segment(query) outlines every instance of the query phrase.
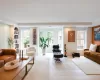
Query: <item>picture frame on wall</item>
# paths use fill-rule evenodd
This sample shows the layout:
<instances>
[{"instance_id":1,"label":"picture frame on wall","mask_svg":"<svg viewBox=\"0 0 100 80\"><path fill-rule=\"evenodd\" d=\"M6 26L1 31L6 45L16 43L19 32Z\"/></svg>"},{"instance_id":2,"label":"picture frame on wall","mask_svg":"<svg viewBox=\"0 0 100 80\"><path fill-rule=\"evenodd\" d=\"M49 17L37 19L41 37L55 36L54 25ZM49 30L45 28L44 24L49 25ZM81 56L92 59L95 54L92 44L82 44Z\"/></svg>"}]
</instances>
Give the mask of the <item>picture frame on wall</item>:
<instances>
[{"instance_id":1,"label":"picture frame on wall","mask_svg":"<svg viewBox=\"0 0 100 80\"><path fill-rule=\"evenodd\" d=\"M37 39L36 41L37 37L37 34L36 29L33 29L33 45L36 45L37 41L36 43Z\"/></svg>"},{"instance_id":2,"label":"picture frame on wall","mask_svg":"<svg viewBox=\"0 0 100 80\"><path fill-rule=\"evenodd\" d=\"M94 27L94 40L96 41L100 41L100 26L98 27Z\"/></svg>"},{"instance_id":3,"label":"picture frame on wall","mask_svg":"<svg viewBox=\"0 0 100 80\"><path fill-rule=\"evenodd\" d=\"M68 42L75 42L75 31L68 31Z\"/></svg>"}]
</instances>

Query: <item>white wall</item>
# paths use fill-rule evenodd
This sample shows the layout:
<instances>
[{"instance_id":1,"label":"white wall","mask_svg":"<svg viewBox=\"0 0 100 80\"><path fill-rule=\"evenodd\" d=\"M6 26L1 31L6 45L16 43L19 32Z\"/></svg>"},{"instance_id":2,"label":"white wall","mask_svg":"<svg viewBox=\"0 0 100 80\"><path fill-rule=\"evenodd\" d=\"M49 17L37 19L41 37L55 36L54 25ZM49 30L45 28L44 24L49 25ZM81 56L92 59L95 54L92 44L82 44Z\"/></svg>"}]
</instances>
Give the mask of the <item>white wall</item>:
<instances>
[{"instance_id":1,"label":"white wall","mask_svg":"<svg viewBox=\"0 0 100 80\"><path fill-rule=\"evenodd\" d=\"M92 43L92 28L90 26L87 31L87 47L85 48L89 48L91 43Z\"/></svg>"},{"instance_id":2,"label":"white wall","mask_svg":"<svg viewBox=\"0 0 100 80\"><path fill-rule=\"evenodd\" d=\"M65 27L64 30L64 44L66 44L67 50L67 55L72 55L73 52L79 52L81 54L79 55L84 55L84 54L83 50L77 50L77 41L76 43L77 38L76 40L77 34L76 32L78 29L74 27L70 27L69 29L69 27ZM86 48L89 48L90 45L92 40L92 28L87 28L86 33ZM71 30L75 30L75 42L68 42L68 31L70 31Z\"/></svg>"},{"instance_id":3,"label":"white wall","mask_svg":"<svg viewBox=\"0 0 100 80\"><path fill-rule=\"evenodd\" d=\"M77 51L77 47L76 36L76 29L77 28L73 27L68 28L70 27L65 27L64 30L64 44L66 44L67 51L67 55L71 55L72 53ZM69 30L74 30L75 32L75 42L68 42L68 31L71 31Z\"/></svg>"},{"instance_id":4,"label":"white wall","mask_svg":"<svg viewBox=\"0 0 100 80\"><path fill-rule=\"evenodd\" d=\"M8 37L10 36L9 33L9 26L4 24L0 24L0 48L8 48Z\"/></svg>"}]
</instances>

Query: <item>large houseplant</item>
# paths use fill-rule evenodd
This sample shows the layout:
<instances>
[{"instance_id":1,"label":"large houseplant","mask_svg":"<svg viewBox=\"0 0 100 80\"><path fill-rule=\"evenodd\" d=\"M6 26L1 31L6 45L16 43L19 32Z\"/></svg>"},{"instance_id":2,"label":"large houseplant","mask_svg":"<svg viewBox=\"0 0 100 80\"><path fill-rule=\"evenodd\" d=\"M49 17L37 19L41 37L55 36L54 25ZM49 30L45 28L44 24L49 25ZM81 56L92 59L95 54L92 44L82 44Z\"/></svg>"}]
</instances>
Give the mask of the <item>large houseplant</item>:
<instances>
[{"instance_id":1,"label":"large houseplant","mask_svg":"<svg viewBox=\"0 0 100 80\"><path fill-rule=\"evenodd\" d=\"M46 49L49 45L48 41L49 43L49 38L41 37L40 38L40 46L42 50L43 55L45 55L45 51Z\"/></svg>"}]
</instances>

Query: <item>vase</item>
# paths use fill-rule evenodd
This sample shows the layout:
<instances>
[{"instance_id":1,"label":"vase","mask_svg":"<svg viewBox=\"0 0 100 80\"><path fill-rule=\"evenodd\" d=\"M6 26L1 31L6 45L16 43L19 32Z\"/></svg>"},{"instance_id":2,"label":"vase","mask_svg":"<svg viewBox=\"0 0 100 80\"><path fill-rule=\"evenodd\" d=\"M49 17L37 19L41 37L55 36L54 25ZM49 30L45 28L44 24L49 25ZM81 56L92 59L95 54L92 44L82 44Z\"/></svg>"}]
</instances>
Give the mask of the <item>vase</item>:
<instances>
[{"instance_id":1,"label":"vase","mask_svg":"<svg viewBox=\"0 0 100 80\"><path fill-rule=\"evenodd\" d=\"M42 49L42 52L44 56L45 54L45 49Z\"/></svg>"}]
</instances>

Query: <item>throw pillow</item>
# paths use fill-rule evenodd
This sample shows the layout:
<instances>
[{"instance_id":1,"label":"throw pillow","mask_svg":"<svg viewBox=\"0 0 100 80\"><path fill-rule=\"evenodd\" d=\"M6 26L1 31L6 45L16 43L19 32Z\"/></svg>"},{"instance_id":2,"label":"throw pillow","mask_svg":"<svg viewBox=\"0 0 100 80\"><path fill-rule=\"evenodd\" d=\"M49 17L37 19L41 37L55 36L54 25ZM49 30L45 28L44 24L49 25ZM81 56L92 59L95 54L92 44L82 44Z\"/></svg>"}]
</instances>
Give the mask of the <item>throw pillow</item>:
<instances>
[{"instance_id":1,"label":"throw pillow","mask_svg":"<svg viewBox=\"0 0 100 80\"><path fill-rule=\"evenodd\" d=\"M97 46L96 44L91 44L89 50L92 51L96 52Z\"/></svg>"},{"instance_id":2,"label":"throw pillow","mask_svg":"<svg viewBox=\"0 0 100 80\"><path fill-rule=\"evenodd\" d=\"M0 49L0 57L2 54L2 49Z\"/></svg>"}]
</instances>

